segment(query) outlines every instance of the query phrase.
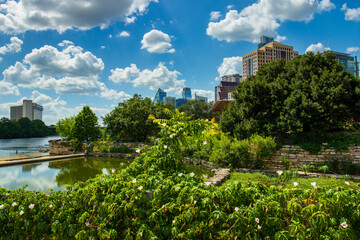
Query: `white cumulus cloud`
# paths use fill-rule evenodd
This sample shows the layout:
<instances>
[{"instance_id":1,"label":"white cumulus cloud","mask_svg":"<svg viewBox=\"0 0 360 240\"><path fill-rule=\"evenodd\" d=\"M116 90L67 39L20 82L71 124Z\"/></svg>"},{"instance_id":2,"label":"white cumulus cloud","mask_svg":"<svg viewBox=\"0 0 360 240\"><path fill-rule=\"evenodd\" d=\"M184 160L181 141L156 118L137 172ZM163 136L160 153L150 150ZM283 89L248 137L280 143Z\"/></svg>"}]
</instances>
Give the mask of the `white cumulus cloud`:
<instances>
[{"instance_id":1,"label":"white cumulus cloud","mask_svg":"<svg viewBox=\"0 0 360 240\"><path fill-rule=\"evenodd\" d=\"M115 36L120 37L129 37L130 35L130 33L126 31L123 31L119 33Z\"/></svg>"},{"instance_id":2,"label":"white cumulus cloud","mask_svg":"<svg viewBox=\"0 0 360 240\"><path fill-rule=\"evenodd\" d=\"M23 43L24 42L20 39L16 37L11 37L10 42L4 46L0 47L0 54L12 53L16 53L21 51L21 47Z\"/></svg>"},{"instance_id":3,"label":"white cumulus cloud","mask_svg":"<svg viewBox=\"0 0 360 240\"><path fill-rule=\"evenodd\" d=\"M123 69L117 68L115 70L111 70L112 75L108 78L114 82L119 83L123 82L127 83L131 83L135 87L148 87L152 90L158 90L156 89L161 88L168 92L173 92L177 94L181 94L182 89L185 85L185 80L180 80L178 79L181 74L177 70L171 71L164 65L161 62L156 68L152 70L146 69L142 70L138 69L135 64L131 64L131 66Z\"/></svg>"},{"instance_id":4,"label":"white cumulus cloud","mask_svg":"<svg viewBox=\"0 0 360 240\"><path fill-rule=\"evenodd\" d=\"M15 86L12 84L4 81L0 81L0 96L5 95L19 95L19 91L17 86Z\"/></svg>"},{"instance_id":5,"label":"white cumulus cloud","mask_svg":"<svg viewBox=\"0 0 360 240\"><path fill-rule=\"evenodd\" d=\"M153 53L174 53L175 49L170 47L172 47L171 40L169 35L158 30L151 30L150 32L146 33L143 37L142 42L141 40L142 45L141 49L146 49L148 52Z\"/></svg>"},{"instance_id":6,"label":"white cumulus cloud","mask_svg":"<svg viewBox=\"0 0 360 240\"><path fill-rule=\"evenodd\" d=\"M341 11L345 11L345 20L354 21L360 21L360 8L348 8L346 2L342 7Z\"/></svg>"},{"instance_id":7,"label":"white cumulus cloud","mask_svg":"<svg viewBox=\"0 0 360 240\"><path fill-rule=\"evenodd\" d=\"M305 52L310 52L310 51L315 53L319 52L321 53L325 51L331 50L331 49L327 47L323 47L325 46L321 43L316 43L318 44L312 44L307 48Z\"/></svg>"},{"instance_id":8,"label":"white cumulus cloud","mask_svg":"<svg viewBox=\"0 0 360 240\"><path fill-rule=\"evenodd\" d=\"M359 52L360 50L360 48L358 47L350 47L348 48L347 48L346 52L350 54L351 53Z\"/></svg>"},{"instance_id":9,"label":"white cumulus cloud","mask_svg":"<svg viewBox=\"0 0 360 240\"><path fill-rule=\"evenodd\" d=\"M243 9L239 12L236 10L229 10L224 19L223 19L218 22L209 22L207 30L207 34L212 37L220 41L225 41L230 42L243 40L253 42L258 42L260 35L276 35L276 30L280 27L281 23L288 20L293 21L309 21L313 19L315 13L319 13L324 11L328 11L335 7L329 0L316 1L314 0L259 0L259 1Z\"/></svg>"},{"instance_id":10,"label":"white cumulus cloud","mask_svg":"<svg viewBox=\"0 0 360 240\"><path fill-rule=\"evenodd\" d=\"M40 31L43 30L55 30L59 32L63 32L69 29L75 29L86 30L98 26L104 28L108 26L111 22L120 20L128 23L135 22L137 15L146 13L148 7L151 2L158 2L158 0L88 0L84 1L64 0L11 0L6 1L0 1L0 31L11 34L24 32L30 30Z\"/></svg>"},{"instance_id":11,"label":"white cumulus cloud","mask_svg":"<svg viewBox=\"0 0 360 240\"><path fill-rule=\"evenodd\" d=\"M91 52L85 51L80 47L75 45L71 42L66 40L58 45L63 48L60 50L52 46L46 45L38 49L33 49L31 53L27 54L24 58L22 62L19 62L3 71L4 82L13 83L25 88L36 88L49 90L51 89L58 93L96 94L100 94L100 96L109 99L121 99L121 96L128 97L124 92L117 93L108 89L105 84L99 81L99 74L104 70L104 64L101 58L94 56Z\"/></svg>"},{"instance_id":12,"label":"white cumulus cloud","mask_svg":"<svg viewBox=\"0 0 360 240\"><path fill-rule=\"evenodd\" d=\"M221 14L219 11L214 11L210 13L210 21L216 21L220 18Z\"/></svg>"},{"instance_id":13,"label":"white cumulus cloud","mask_svg":"<svg viewBox=\"0 0 360 240\"><path fill-rule=\"evenodd\" d=\"M219 76L221 77L225 75L234 74L238 74L242 75L242 57L236 56L234 57L224 58L222 63L220 67L218 69Z\"/></svg>"}]
</instances>

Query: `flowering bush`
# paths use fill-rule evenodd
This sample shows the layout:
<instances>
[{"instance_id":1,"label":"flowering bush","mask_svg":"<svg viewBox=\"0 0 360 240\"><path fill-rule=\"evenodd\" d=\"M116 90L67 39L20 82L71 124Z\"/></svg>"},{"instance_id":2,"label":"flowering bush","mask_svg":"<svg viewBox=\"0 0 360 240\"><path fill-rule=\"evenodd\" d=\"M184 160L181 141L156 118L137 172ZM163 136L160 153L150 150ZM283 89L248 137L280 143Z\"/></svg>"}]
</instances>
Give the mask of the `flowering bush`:
<instances>
[{"instance_id":1,"label":"flowering bush","mask_svg":"<svg viewBox=\"0 0 360 240\"><path fill-rule=\"evenodd\" d=\"M180 122L182 116L174 116L171 120L157 122L161 128L160 137L150 149L140 151L138 156L130 166L121 168L111 175L100 175L83 183L79 183L63 192L45 192L27 191L23 188L15 190L0 189L0 238L5 239L180 239L233 239L237 237L244 239L354 239L360 234L360 194L358 185L346 185L342 187L302 189L296 187L288 188L272 186L268 187L263 184L250 182L245 184L237 183L219 187L206 183L206 179L196 177L184 168L180 149L185 143L187 125ZM149 194L153 194L153 200L150 200Z\"/></svg>"}]
</instances>

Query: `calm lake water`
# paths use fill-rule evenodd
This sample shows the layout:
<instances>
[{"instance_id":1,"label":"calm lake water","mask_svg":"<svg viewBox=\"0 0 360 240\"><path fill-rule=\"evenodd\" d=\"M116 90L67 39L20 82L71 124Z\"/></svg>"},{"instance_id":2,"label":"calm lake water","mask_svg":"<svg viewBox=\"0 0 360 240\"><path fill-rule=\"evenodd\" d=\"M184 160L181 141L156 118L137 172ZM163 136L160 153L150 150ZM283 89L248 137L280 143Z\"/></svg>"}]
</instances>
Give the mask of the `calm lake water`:
<instances>
[{"instance_id":1,"label":"calm lake water","mask_svg":"<svg viewBox=\"0 0 360 240\"><path fill-rule=\"evenodd\" d=\"M16 150L18 150L18 154L21 154L35 152L39 152L39 150L43 150L48 148L48 141L52 139L59 139L59 136L47 136L49 137L33 138L9 139L0 139L0 156L3 156L16 155Z\"/></svg>"},{"instance_id":2,"label":"calm lake water","mask_svg":"<svg viewBox=\"0 0 360 240\"><path fill-rule=\"evenodd\" d=\"M72 159L22 165L0 168L0 187L3 187L7 189L16 189L26 185L24 184L30 185L25 189L30 190L46 191L50 188L57 191L63 189L67 185L72 185L79 181L85 181L88 179L93 178L98 174L110 174L113 169L118 169L121 163L131 164L131 160L126 159L93 157L88 157L84 158ZM191 172L193 172L198 176L202 176L202 173L210 177L212 173L208 169L192 165L187 165L187 169Z\"/></svg>"}]
</instances>

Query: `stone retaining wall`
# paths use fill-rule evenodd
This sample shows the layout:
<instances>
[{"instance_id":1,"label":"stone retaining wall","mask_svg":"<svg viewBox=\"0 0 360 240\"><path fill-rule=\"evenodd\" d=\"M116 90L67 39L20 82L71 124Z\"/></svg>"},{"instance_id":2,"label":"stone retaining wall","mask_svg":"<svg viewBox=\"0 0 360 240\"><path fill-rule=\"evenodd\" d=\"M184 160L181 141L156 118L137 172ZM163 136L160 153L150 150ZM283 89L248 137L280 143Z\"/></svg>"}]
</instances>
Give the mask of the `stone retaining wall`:
<instances>
[{"instance_id":1,"label":"stone retaining wall","mask_svg":"<svg viewBox=\"0 0 360 240\"><path fill-rule=\"evenodd\" d=\"M319 153L313 154L309 152L304 150L298 146L284 145L281 149L275 152L269 159L265 160L267 167L271 169L285 169L282 165L282 161L285 156L290 160L292 168L297 169L301 169L301 166L305 164L310 164L317 165L331 159L337 158L338 159L351 161L353 163L360 163L360 146L349 146L349 150L345 151L337 151L333 149L325 149ZM326 146L326 143L322 145Z\"/></svg>"}]
</instances>

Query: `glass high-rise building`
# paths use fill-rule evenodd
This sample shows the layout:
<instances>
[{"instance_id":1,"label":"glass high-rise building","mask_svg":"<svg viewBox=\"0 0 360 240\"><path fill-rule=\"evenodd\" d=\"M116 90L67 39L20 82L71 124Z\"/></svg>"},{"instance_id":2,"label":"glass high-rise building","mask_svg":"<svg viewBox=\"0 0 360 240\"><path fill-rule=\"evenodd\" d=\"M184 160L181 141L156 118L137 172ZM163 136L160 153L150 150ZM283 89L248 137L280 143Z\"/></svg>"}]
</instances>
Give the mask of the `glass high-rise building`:
<instances>
[{"instance_id":1,"label":"glass high-rise building","mask_svg":"<svg viewBox=\"0 0 360 240\"><path fill-rule=\"evenodd\" d=\"M357 76L355 62L355 58L351 56L350 55L350 54L343 53L331 51L335 54L337 60L341 63L343 67L347 72L356 76Z\"/></svg>"},{"instance_id":2,"label":"glass high-rise building","mask_svg":"<svg viewBox=\"0 0 360 240\"><path fill-rule=\"evenodd\" d=\"M182 94L182 98L184 99L191 100L192 98L191 92L191 88L190 88L184 87L186 88L183 88Z\"/></svg>"},{"instance_id":3,"label":"glass high-rise building","mask_svg":"<svg viewBox=\"0 0 360 240\"><path fill-rule=\"evenodd\" d=\"M166 96L167 95L166 92L159 88L154 98L154 104L163 102L163 100Z\"/></svg>"}]
</instances>

